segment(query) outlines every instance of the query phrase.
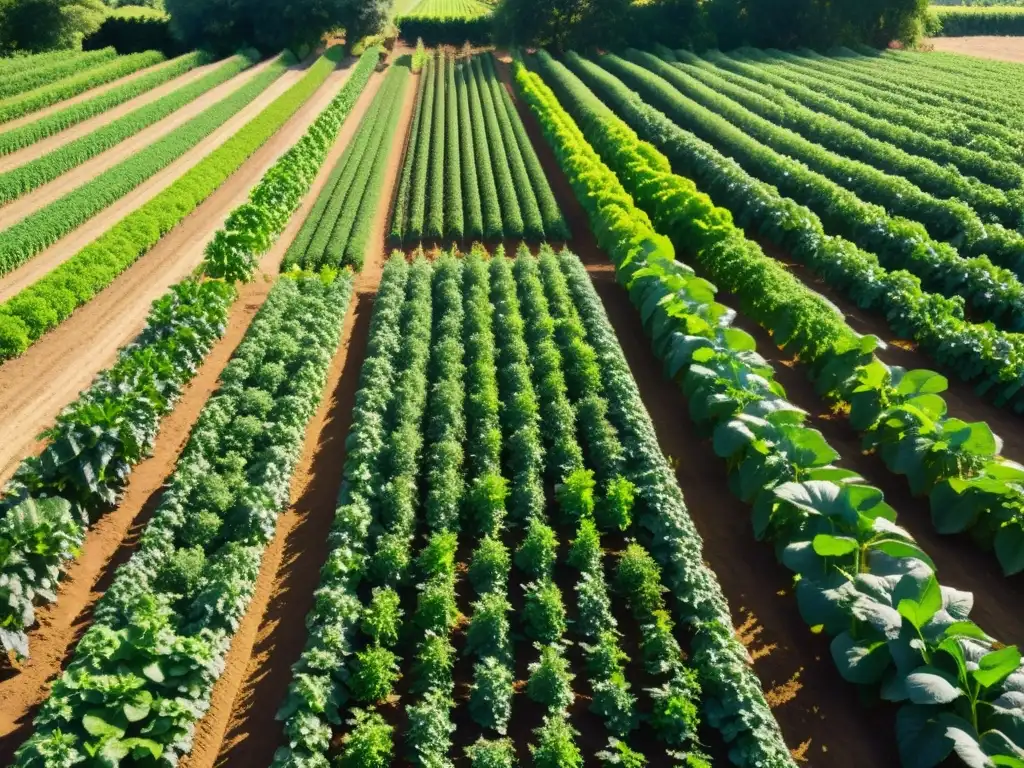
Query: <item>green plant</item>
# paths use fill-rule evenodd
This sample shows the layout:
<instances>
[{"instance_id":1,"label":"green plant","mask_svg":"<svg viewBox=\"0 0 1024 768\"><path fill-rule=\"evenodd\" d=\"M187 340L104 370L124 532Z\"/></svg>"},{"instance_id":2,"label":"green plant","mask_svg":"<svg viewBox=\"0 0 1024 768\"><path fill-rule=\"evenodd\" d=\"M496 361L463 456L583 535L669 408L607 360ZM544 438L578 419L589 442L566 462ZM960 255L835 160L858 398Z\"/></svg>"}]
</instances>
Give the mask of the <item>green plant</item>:
<instances>
[{"instance_id":1,"label":"green plant","mask_svg":"<svg viewBox=\"0 0 1024 768\"><path fill-rule=\"evenodd\" d=\"M465 752L470 761L472 768L515 768L518 764L516 759L514 746L510 739L488 740L480 738L472 745L466 748Z\"/></svg>"},{"instance_id":2,"label":"green plant","mask_svg":"<svg viewBox=\"0 0 1024 768\"><path fill-rule=\"evenodd\" d=\"M547 644L558 642L566 630L566 614L561 592L557 585L549 578L536 582L532 582L525 587L525 602L523 612L523 619L527 635L532 639Z\"/></svg>"},{"instance_id":3,"label":"green plant","mask_svg":"<svg viewBox=\"0 0 1024 768\"><path fill-rule=\"evenodd\" d=\"M509 619L508 615L511 611L511 606L502 589L483 593L479 600L473 604L471 617L466 636L466 652L480 658L493 657L505 662L511 662L511 648Z\"/></svg>"},{"instance_id":4,"label":"green plant","mask_svg":"<svg viewBox=\"0 0 1024 768\"><path fill-rule=\"evenodd\" d=\"M530 674L527 682L526 691L528 697L551 712L567 710L574 700L572 681L575 677L570 671L570 666L562 647L558 645L537 645L540 655L538 661L531 663L529 667Z\"/></svg>"},{"instance_id":5,"label":"green plant","mask_svg":"<svg viewBox=\"0 0 1024 768\"><path fill-rule=\"evenodd\" d=\"M400 607L400 598L397 592L390 588L374 587L370 604L365 610L361 623L361 629L370 639L373 644L391 647L398 641L401 624L402 611Z\"/></svg>"},{"instance_id":6,"label":"green plant","mask_svg":"<svg viewBox=\"0 0 1024 768\"><path fill-rule=\"evenodd\" d=\"M469 711L474 721L482 727L491 729L502 735L506 733L511 714L514 677L514 673L494 657L487 657L474 665L474 674L469 701Z\"/></svg>"},{"instance_id":7,"label":"green plant","mask_svg":"<svg viewBox=\"0 0 1024 768\"><path fill-rule=\"evenodd\" d=\"M352 729L345 737L342 753L337 760L337 768L387 768L391 763L393 748L392 737L394 728L384 720L380 714L372 711L353 709L353 718L348 722Z\"/></svg>"},{"instance_id":8,"label":"green plant","mask_svg":"<svg viewBox=\"0 0 1024 768\"><path fill-rule=\"evenodd\" d=\"M526 531L521 544L515 555L515 564L532 580L548 578L552 578L555 563L557 559L558 541L554 530L538 518L534 517L529 520Z\"/></svg>"},{"instance_id":9,"label":"green plant","mask_svg":"<svg viewBox=\"0 0 1024 768\"><path fill-rule=\"evenodd\" d=\"M575 742L575 736L579 734L569 723L565 712L546 716L542 725L533 732L537 742L529 744L534 764L538 768L580 768L583 764L583 757Z\"/></svg>"}]
</instances>

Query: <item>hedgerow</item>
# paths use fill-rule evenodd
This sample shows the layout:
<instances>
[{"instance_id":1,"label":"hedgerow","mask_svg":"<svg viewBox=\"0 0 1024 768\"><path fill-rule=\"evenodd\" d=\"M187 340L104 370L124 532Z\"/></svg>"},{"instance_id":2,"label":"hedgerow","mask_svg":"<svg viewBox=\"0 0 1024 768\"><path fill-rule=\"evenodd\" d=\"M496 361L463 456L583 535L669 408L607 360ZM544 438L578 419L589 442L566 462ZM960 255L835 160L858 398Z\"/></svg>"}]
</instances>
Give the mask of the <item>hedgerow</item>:
<instances>
[{"instance_id":1,"label":"hedgerow","mask_svg":"<svg viewBox=\"0 0 1024 768\"><path fill-rule=\"evenodd\" d=\"M416 142L409 217L404 236L405 242L417 242L423 238L428 194L428 173L432 160L433 149L432 142L435 101L437 58L431 55L424 67L421 76L426 82L423 98L422 115L418 128L418 134L415 138Z\"/></svg>"}]
</instances>

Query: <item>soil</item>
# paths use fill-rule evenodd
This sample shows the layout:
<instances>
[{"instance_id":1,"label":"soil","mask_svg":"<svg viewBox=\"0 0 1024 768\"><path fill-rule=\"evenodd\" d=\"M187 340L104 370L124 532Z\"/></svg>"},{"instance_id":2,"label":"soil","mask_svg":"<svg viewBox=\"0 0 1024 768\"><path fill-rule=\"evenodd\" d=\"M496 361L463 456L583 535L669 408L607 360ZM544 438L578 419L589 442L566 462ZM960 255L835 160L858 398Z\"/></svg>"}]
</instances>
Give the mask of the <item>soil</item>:
<instances>
[{"instance_id":1,"label":"soil","mask_svg":"<svg viewBox=\"0 0 1024 768\"><path fill-rule=\"evenodd\" d=\"M276 534L265 555L253 600L229 653L226 668L213 693L212 707L197 729L194 748L182 762L183 768L219 765L266 765L282 740L282 724L274 718L292 678L291 666L298 658L307 640L303 622L313 603L313 594L319 583L320 569L328 554L327 535L331 527L345 458L345 446L367 343L372 308L386 255L387 207L398 181L402 143L411 121L416 89L414 77L407 85L400 122L390 149L382 192L363 269L356 277L353 310L345 320L340 350L333 363L324 402L308 428L304 451L292 483L292 505L279 517ZM341 134L298 216L293 217L290 236L282 237L274 268L299 229L333 168L353 136L384 78L379 72L373 76L342 128Z\"/></svg>"},{"instance_id":2,"label":"soil","mask_svg":"<svg viewBox=\"0 0 1024 768\"><path fill-rule=\"evenodd\" d=\"M792 578L776 560L771 546L753 539L749 509L729 492L724 463L715 456L707 437L698 433L688 417L686 400L676 385L664 378L627 293L615 282L613 266L597 244L586 217L529 108L517 99L507 65L501 64L498 73L511 94L574 236L569 246L584 262L621 344L654 425L662 451L671 459L690 513L704 541L704 558L714 571L732 608L734 624L755 660L754 669L762 683L788 746L810 765L832 765L837 753L847 765L890 765L896 757L894 710L878 700L860 703L855 689L841 679L831 659L827 638L812 634L799 614L792 592Z\"/></svg>"},{"instance_id":3,"label":"soil","mask_svg":"<svg viewBox=\"0 0 1024 768\"><path fill-rule=\"evenodd\" d=\"M0 122L0 130L7 131L38 120L48 116L53 113L87 100L155 71L167 65L167 62L161 62L125 76L121 78L89 90L71 98L56 103L45 108L34 111L21 117L4 122Z\"/></svg>"},{"instance_id":4,"label":"soil","mask_svg":"<svg viewBox=\"0 0 1024 768\"><path fill-rule=\"evenodd\" d=\"M204 77L224 64L223 60L191 70L128 101L14 152L8 154L0 159L0 173L6 172L47 154L81 137L89 134L142 107L152 103L180 88Z\"/></svg>"},{"instance_id":5,"label":"soil","mask_svg":"<svg viewBox=\"0 0 1024 768\"><path fill-rule=\"evenodd\" d=\"M931 38L927 40L925 44L932 46L935 50L963 54L983 58L1014 62L1024 62L1024 37L988 36L971 36L969 37L947 37Z\"/></svg>"},{"instance_id":6,"label":"soil","mask_svg":"<svg viewBox=\"0 0 1024 768\"><path fill-rule=\"evenodd\" d=\"M67 321L32 345L25 354L0 366L0 481L9 477L22 457L42 447L35 439L39 431L51 424L56 414L91 382L97 372L111 364L119 348L141 330L152 302L201 263L204 248L231 211L246 200L250 190L277 158L293 145L337 92L349 70L337 70L326 82L272 138L192 213L94 299L75 312ZM118 219L100 215L106 219L104 230Z\"/></svg>"},{"instance_id":7,"label":"soil","mask_svg":"<svg viewBox=\"0 0 1024 768\"><path fill-rule=\"evenodd\" d=\"M238 75L227 82L213 89L171 115L94 158L0 208L5 227L9 227L66 195L154 143L236 91L270 65L264 63ZM98 217L108 220L114 216L118 218L146 202L171 183L187 169L214 150L303 76L297 65L285 72L257 97L192 149L76 230L70 238L91 223L105 230L110 224L96 223ZM67 236L56 244L63 246Z\"/></svg>"}]
</instances>

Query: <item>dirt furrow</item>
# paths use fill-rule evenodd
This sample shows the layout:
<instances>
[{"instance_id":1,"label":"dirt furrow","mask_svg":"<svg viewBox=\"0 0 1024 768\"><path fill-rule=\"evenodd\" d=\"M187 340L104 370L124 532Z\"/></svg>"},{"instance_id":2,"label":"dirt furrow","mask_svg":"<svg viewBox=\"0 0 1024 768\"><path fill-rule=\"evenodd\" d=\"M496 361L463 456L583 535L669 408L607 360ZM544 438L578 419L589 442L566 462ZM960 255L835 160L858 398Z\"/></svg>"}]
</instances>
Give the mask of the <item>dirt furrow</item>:
<instances>
[{"instance_id":1,"label":"dirt furrow","mask_svg":"<svg viewBox=\"0 0 1024 768\"><path fill-rule=\"evenodd\" d=\"M730 493L724 463L715 455L707 437L698 433L688 416L688 405L677 386L663 377L661 364L652 353L638 314L624 289L615 282L613 265L597 245L586 216L529 108L516 97L508 66L502 63L498 72L514 101L574 235L570 247L586 265L628 361L646 407L653 420L661 449L673 464L690 513L704 541L704 558L716 573L733 612L734 626L755 660L754 666L789 746L812 764L831 764L837 754L848 765L889 765L896 752L893 709L877 701L870 710L859 702L854 688L842 680L831 661L828 638L812 634L799 614L789 573L776 561L771 545L753 539L749 508Z\"/></svg>"},{"instance_id":2,"label":"dirt furrow","mask_svg":"<svg viewBox=\"0 0 1024 768\"><path fill-rule=\"evenodd\" d=\"M53 113L87 100L127 83L137 78L142 77L167 65L166 61L148 67L87 91L71 98L56 103L45 108L34 111L21 117L4 122L0 122L0 131L5 131L17 128L48 116Z\"/></svg>"},{"instance_id":3,"label":"dirt furrow","mask_svg":"<svg viewBox=\"0 0 1024 768\"><path fill-rule=\"evenodd\" d=\"M123 116L155 101L209 74L224 64L223 60L195 68L130 100L23 148L0 158L0 173L16 168L51 152L73 141L113 122Z\"/></svg>"},{"instance_id":4,"label":"dirt furrow","mask_svg":"<svg viewBox=\"0 0 1024 768\"><path fill-rule=\"evenodd\" d=\"M271 62L264 62L237 75L227 82L220 85L165 118L61 176L0 208L5 228L13 225L42 208L52 203L164 137L170 132L196 117L240 88L269 66ZM253 104L268 103L282 93L301 76L297 67L293 67L267 88L262 94L187 154L209 144L216 134L222 134L228 126L248 114L242 124L254 115ZM125 197L136 197L142 188L141 186ZM210 151L221 142L210 145Z\"/></svg>"},{"instance_id":5,"label":"dirt furrow","mask_svg":"<svg viewBox=\"0 0 1024 768\"><path fill-rule=\"evenodd\" d=\"M25 354L0 366L0 481L9 477L22 457L40 448L34 437L93 379L96 373L112 363L118 349L140 331L152 302L199 265L206 245L231 211L246 200L250 190L282 153L291 147L332 99L350 72L350 68L335 71L297 113L215 192L143 257L62 325L36 342Z\"/></svg>"},{"instance_id":6,"label":"dirt furrow","mask_svg":"<svg viewBox=\"0 0 1024 768\"><path fill-rule=\"evenodd\" d=\"M278 520L276 535L265 556L253 602L233 642L226 670L214 692L213 705L197 730L195 747L182 764L183 768L197 768L218 765L267 765L282 738L282 724L274 720L291 678L291 666L301 653L306 637L304 625L327 553L327 535L331 527L345 456L344 448L368 337L372 307L386 254L388 209L400 172L400 153L411 121L415 92L415 78L409 78L399 126L391 146L381 199L373 226L363 271L356 277L354 311L346 318L340 351L333 364L325 400L308 431L304 452L292 484L292 505ZM317 180L319 189L358 125L381 81L377 74L343 128L345 132ZM306 201L311 207L314 193ZM301 225L298 216L292 225Z\"/></svg>"}]
</instances>

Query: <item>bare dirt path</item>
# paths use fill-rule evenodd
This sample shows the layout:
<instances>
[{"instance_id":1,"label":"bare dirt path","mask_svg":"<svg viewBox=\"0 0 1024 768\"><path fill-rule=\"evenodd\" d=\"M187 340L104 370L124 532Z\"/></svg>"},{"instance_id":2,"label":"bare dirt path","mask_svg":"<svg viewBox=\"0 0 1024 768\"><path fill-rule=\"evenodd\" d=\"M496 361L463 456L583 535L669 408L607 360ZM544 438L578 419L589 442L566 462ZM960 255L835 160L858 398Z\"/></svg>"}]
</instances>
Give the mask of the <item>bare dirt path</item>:
<instances>
[{"instance_id":1,"label":"bare dirt path","mask_svg":"<svg viewBox=\"0 0 1024 768\"><path fill-rule=\"evenodd\" d=\"M926 43L939 51L963 54L983 58L1013 62L1024 63L1024 37L988 36L971 36L969 37L941 37L928 39Z\"/></svg>"},{"instance_id":2,"label":"bare dirt path","mask_svg":"<svg viewBox=\"0 0 1024 768\"><path fill-rule=\"evenodd\" d=\"M46 184L1 207L0 212L5 228L15 224L27 216L52 203L149 146L235 92L269 66L271 62L265 62L239 74L227 82L220 85L158 122ZM242 124L250 119L256 104L268 104L301 76L300 67L292 67L266 89L259 97L244 108L177 162L180 162L204 145L209 145L216 134L221 134L233 123L242 120ZM216 141L208 151L221 143ZM125 197L135 197L136 191Z\"/></svg>"},{"instance_id":3,"label":"bare dirt path","mask_svg":"<svg viewBox=\"0 0 1024 768\"><path fill-rule=\"evenodd\" d=\"M30 637L32 656L18 671L0 678L0 764L7 764L29 731L34 713L49 691L49 683L68 660L75 643L90 623L94 606L108 586L118 566L128 559L153 511L159 504L165 479L170 475L205 402L216 389L218 378L246 331L252 319L269 294L277 274L279 262L296 229L289 229L260 263L261 274L253 282L243 286L231 310L226 333L211 351L173 411L162 421L154 454L134 470L121 503L89 530L81 558L73 563L61 585L58 601L37 611L39 624ZM284 150L293 144L338 91L352 67L337 70L301 111L227 183L232 184L240 175L248 180L231 195L222 197L212 211L203 211L221 192L210 197L190 219L203 212L203 220L212 222L204 232L207 241L231 208L246 198L251 186ZM202 247L194 244L191 249L201 257ZM180 227L168 235L168 239L181 231ZM286 142L276 139L287 135Z\"/></svg>"},{"instance_id":4,"label":"bare dirt path","mask_svg":"<svg viewBox=\"0 0 1024 768\"><path fill-rule=\"evenodd\" d=\"M212 706L197 730L195 748L182 762L182 768L268 764L282 737L282 724L274 720L291 678L291 666L302 651L306 638L304 625L327 553L327 537L332 523L345 457L344 449L367 342L373 304L386 255L388 209L400 172L401 151L411 120L416 90L414 77L409 80L397 133L391 146L383 187L363 270L356 278L354 305L344 324L340 351L334 360L324 402L308 430L303 455L292 483L292 504L279 518L276 535L265 556L253 602L233 642L226 670L215 689ZM376 74L344 126L344 132L318 179L318 192L352 136L384 77ZM312 192L306 202L311 207L316 197ZM297 233L301 218L292 221Z\"/></svg>"},{"instance_id":5,"label":"bare dirt path","mask_svg":"<svg viewBox=\"0 0 1024 768\"><path fill-rule=\"evenodd\" d=\"M167 65L167 60L132 73L121 78L84 92L76 96L56 103L47 107L29 113L21 117L4 122L0 122L0 132L10 130L46 117L53 113L95 97L129 82L135 79L146 75Z\"/></svg>"},{"instance_id":6,"label":"bare dirt path","mask_svg":"<svg viewBox=\"0 0 1024 768\"><path fill-rule=\"evenodd\" d=\"M5 172L29 162L115 121L119 118L159 99L186 85L194 82L207 75L224 64L223 60L195 68L171 80L108 110L25 147L0 158L0 173Z\"/></svg>"},{"instance_id":7,"label":"bare dirt path","mask_svg":"<svg viewBox=\"0 0 1024 768\"><path fill-rule=\"evenodd\" d=\"M40 279L105 233L116 223L158 195L205 157L217 149L291 86L301 78L302 71L289 71L223 125L178 159L53 244L11 272L0 277L0 301L6 301ZM113 151L128 153L129 148L121 145ZM18 200L11 205L19 205L23 200Z\"/></svg>"},{"instance_id":8,"label":"bare dirt path","mask_svg":"<svg viewBox=\"0 0 1024 768\"><path fill-rule=\"evenodd\" d=\"M147 254L62 325L35 343L23 356L0 365L0 481L9 477L20 460L40 447L34 438L98 373L115 359L118 348L140 332L151 303L200 264L205 246L231 210L245 201L252 187L280 155L292 146L337 93L351 69L336 70L296 114L216 191Z\"/></svg>"},{"instance_id":9,"label":"bare dirt path","mask_svg":"<svg viewBox=\"0 0 1024 768\"><path fill-rule=\"evenodd\" d=\"M663 377L661 364L651 352L640 319L625 290L615 282L613 265L595 242L586 217L529 108L516 97L508 66L500 65L499 75L510 92L574 235L569 247L584 261L626 355L644 403L653 420L661 449L672 461L690 513L704 541L704 558L716 573L732 609L737 633L756 659L754 669L762 683L788 745L812 765L840 764L847 765L891 765L896 755L894 710L881 702L869 710L859 702L855 689L841 679L831 659L828 638L812 634L797 611L790 575L776 560L771 546L753 539L749 508L730 494L724 463L715 456L707 437L698 433L688 416L688 405L679 388Z\"/></svg>"}]
</instances>

